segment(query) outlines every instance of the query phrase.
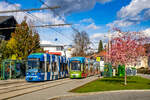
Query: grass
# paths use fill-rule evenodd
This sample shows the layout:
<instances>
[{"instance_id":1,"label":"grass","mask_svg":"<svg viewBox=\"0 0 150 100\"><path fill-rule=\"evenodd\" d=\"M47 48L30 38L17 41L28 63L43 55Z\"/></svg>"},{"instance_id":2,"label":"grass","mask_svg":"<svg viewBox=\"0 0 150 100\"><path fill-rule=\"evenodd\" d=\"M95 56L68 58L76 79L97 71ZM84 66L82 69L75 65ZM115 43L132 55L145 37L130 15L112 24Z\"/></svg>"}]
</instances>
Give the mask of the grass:
<instances>
[{"instance_id":1,"label":"grass","mask_svg":"<svg viewBox=\"0 0 150 100\"><path fill-rule=\"evenodd\" d=\"M150 89L150 80L145 78L143 78L139 76L131 76L127 77L127 85L124 85L124 77L119 77L105 78L99 79L92 82L86 84L82 86L72 90L70 92L82 93L91 92L105 91L120 90L135 90L146 89Z\"/></svg>"}]
</instances>

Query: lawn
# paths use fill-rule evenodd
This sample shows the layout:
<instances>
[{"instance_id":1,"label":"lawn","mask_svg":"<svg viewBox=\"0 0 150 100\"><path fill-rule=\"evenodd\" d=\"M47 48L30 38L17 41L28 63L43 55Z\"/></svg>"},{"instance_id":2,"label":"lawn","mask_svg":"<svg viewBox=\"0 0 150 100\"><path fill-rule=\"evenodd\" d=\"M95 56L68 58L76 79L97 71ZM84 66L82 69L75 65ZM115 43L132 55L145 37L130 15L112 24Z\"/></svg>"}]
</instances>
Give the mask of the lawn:
<instances>
[{"instance_id":1,"label":"lawn","mask_svg":"<svg viewBox=\"0 0 150 100\"><path fill-rule=\"evenodd\" d=\"M135 90L146 89L150 89L150 80L145 78L143 78L139 76L130 76L128 77L127 78L127 84L125 87L124 82L124 77L119 77L105 78L99 79L92 82L86 84L82 86L72 90L70 92L82 93L91 92L105 91L120 90Z\"/></svg>"}]
</instances>

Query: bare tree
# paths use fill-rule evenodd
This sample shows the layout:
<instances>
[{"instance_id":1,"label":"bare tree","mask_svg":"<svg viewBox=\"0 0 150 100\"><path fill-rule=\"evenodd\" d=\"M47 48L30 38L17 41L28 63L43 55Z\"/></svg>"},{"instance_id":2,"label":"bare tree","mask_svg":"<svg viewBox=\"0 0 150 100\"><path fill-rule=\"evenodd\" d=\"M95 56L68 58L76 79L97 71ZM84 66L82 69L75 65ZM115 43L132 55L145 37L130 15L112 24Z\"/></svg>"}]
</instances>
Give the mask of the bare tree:
<instances>
[{"instance_id":1,"label":"bare tree","mask_svg":"<svg viewBox=\"0 0 150 100\"><path fill-rule=\"evenodd\" d=\"M84 31L80 32L75 33L74 37L74 41L75 49L72 55L73 56L86 56L86 52L88 49L89 43L90 45L90 40L88 34Z\"/></svg>"}]
</instances>

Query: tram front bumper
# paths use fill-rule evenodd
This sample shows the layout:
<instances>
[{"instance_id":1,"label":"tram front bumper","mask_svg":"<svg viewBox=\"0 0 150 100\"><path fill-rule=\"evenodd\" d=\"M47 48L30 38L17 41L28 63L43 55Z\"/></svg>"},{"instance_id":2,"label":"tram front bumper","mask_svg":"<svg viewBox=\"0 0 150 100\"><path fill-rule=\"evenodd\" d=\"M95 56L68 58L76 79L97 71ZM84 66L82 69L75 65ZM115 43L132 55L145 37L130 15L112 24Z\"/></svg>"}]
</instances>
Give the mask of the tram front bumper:
<instances>
[{"instance_id":1,"label":"tram front bumper","mask_svg":"<svg viewBox=\"0 0 150 100\"><path fill-rule=\"evenodd\" d=\"M44 81L40 78L42 77L34 76L26 76L26 81L30 82L33 81Z\"/></svg>"},{"instance_id":2,"label":"tram front bumper","mask_svg":"<svg viewBox=\"0 0 150 100\"><path fill-rule=\"evenodd\" d=\"M82 78L81 75L81 73L70 73L70 78Z\"/></svg>"}]
</instances>

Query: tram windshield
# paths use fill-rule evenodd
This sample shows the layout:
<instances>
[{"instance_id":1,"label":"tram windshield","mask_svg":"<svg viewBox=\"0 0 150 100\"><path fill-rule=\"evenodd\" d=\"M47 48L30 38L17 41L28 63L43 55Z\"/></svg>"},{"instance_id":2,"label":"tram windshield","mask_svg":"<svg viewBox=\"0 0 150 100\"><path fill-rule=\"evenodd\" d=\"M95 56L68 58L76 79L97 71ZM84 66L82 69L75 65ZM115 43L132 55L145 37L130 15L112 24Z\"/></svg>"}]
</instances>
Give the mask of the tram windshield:
<instances>
[{"instance_id":1,"label":"tram windshield","mask_svg":"<svg viewBox=\"0 0 150 100\"><path fill-rule=\"evenodd\" d=\"M28 70L33 69L39 69L39 64L40 66L39 62L41 62L37 59L32 60L34 59L32 59L29 59L28 62L28 69L27 67Z\"/></svg>"},{"instance_id":2,"label":"tram windshield","mask_svg":"<svg viewBox=\"0 0 150 100\"><path fill-rule=\"evenodd\" d=\"M81 63L79 62L71 62L71 70L76 70L79 71L77 70L81 71Z\"/></svg>"}]
</instances>

